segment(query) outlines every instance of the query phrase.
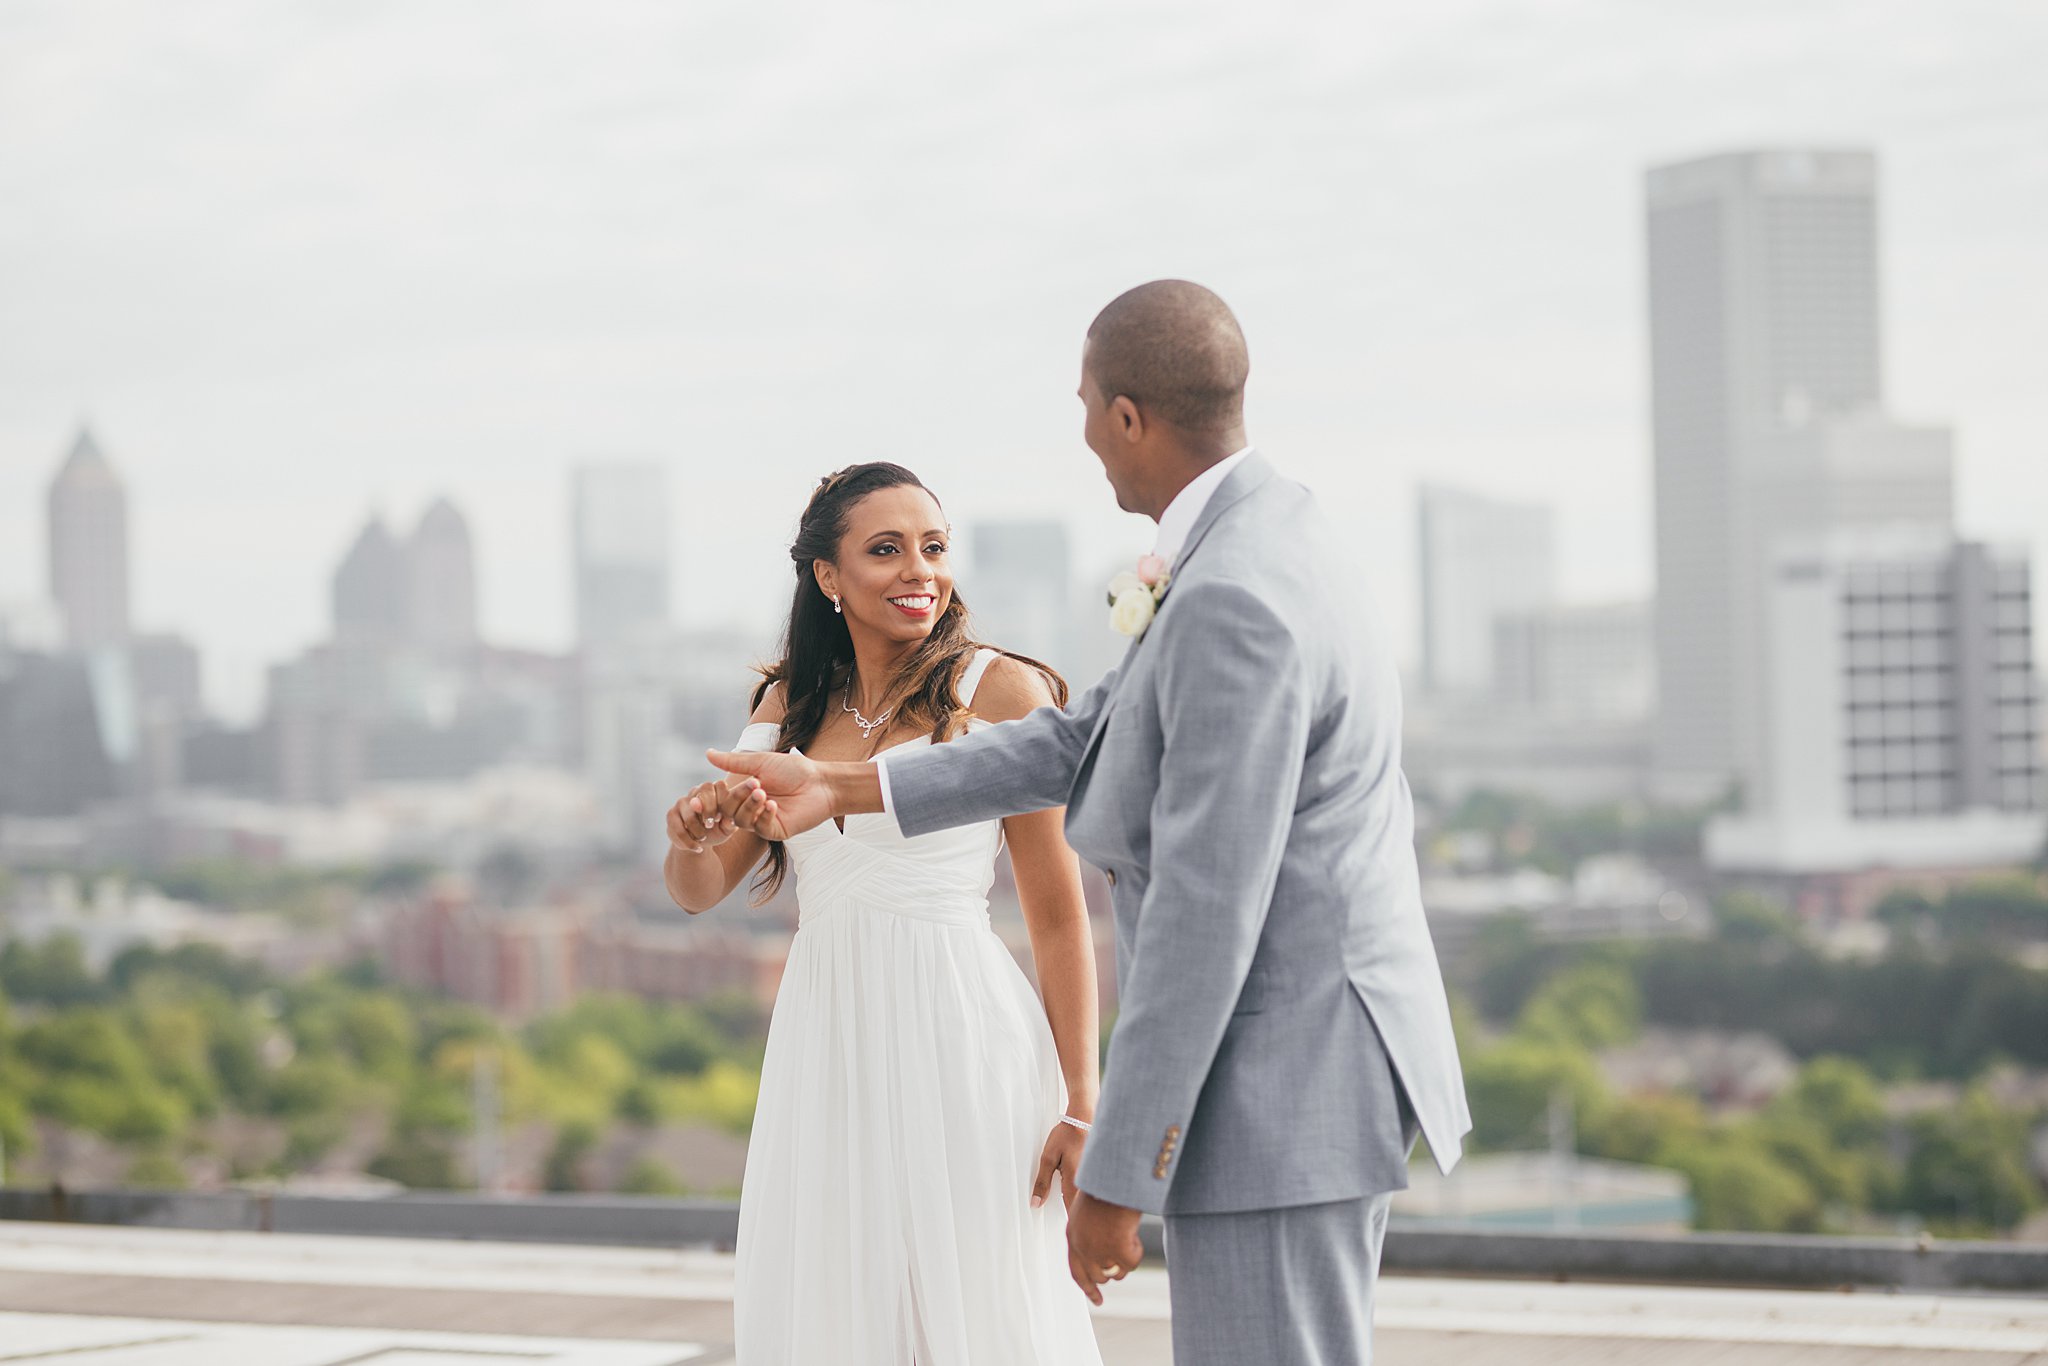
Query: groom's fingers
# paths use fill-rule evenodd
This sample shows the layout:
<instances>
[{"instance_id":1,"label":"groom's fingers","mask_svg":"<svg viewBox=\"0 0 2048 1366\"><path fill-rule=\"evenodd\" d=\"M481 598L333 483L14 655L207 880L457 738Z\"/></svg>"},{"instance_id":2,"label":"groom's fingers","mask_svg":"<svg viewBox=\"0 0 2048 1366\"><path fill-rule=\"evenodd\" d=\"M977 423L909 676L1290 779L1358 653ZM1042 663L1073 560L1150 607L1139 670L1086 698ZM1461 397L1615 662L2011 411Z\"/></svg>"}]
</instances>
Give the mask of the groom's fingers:
<instances>
[{"instance_id":1,"label":"groom's fingers","mask_svg":"<svg viewBox=\"0 0 2048 1366\"><path fill-rule=\"evenodd\" d=\"M775 756L754 752L737 753L709 750L706 757L715 767L738 776L749 777L760 773L768 759Z\"/></svg>"},{"instance_id":2,"label":"groom's fingers","mask_svg":"<svg viewBox=\"0 0 2048 1366\"><path fill-rule=\"evenodd\" d=\"M1145 1251L1141 1236L1134 1226L1125 1254L1119 1261L1120 1272L1116 1279L1120 1280L1141 1264L1145 1255Z\"/></svg>"},{"instance_id":3,"label":"groom's fingers","mask_svg":"<svg viewBox=\"0 0 2048 1366\"><path fill-rule=\"evenodd\" d=\"M1101 1292L1070 1243L1069 1258L1070 1276L1094 1305L1101 1306L1103 1302Z\"/></svg>"},{"instance_id":4,"label":"groom's fingers","mask_svg":"<svg viewBox=\"0 0 2048 1366\"><path fill-rule=\"evenodd\" d=\"M731 818L737 829L758 834L768 810L768 800L765 792L756 788L740 802Z\"/></svg>"}]
</instances>

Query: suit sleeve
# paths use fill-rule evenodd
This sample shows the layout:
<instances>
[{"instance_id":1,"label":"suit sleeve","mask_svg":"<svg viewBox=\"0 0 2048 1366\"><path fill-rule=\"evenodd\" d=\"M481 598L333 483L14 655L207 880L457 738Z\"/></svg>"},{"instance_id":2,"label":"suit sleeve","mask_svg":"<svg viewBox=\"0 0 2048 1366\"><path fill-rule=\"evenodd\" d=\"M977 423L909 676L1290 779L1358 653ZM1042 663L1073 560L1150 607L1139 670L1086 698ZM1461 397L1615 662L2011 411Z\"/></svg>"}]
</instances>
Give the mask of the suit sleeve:
<instances>
[{"instance_id":1,"label":"suit sleeve","mask_svg":"<svg viewBox=\"0 0 2048 1366\"><path fill-rule=\"evenodd\" d=\"M1139 911L1098 1110L1077 1181L1081 1190L1114 1204L1156 1213L1163 1208L1197 1102L1244 984L1262 933L1290 834L1305 761L1311 710L1305 663L1290 632L1266 603L1237 585L1204 583L1159 622L1176 634L1155 643L1165 648L1156 685L1163 741L1159 787L1152 804L1149 879Z\"/></svg>"},{"instance_id":2,"label":"suit sleeve","mask_svg":"<svg viewBox=\"0 0 2048 1366\"><path fill-rule=\"evenodd\" d=\"M1043 706L1026 716L937 745L909 747L887 753L882 764L886 805L904 835L910 837L1062 805L1071 792L1081 759L1115 687L1115 669L1067 709Z\"/></svg>"}]
</instances>

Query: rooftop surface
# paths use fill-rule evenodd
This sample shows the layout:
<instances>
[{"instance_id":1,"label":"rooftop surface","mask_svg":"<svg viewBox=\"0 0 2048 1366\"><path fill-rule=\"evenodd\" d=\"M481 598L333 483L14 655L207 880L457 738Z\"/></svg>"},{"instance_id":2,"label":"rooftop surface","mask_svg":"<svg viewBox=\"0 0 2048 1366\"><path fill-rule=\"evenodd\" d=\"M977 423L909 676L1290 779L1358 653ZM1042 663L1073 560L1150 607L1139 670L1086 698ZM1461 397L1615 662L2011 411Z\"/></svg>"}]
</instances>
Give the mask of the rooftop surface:
<instances>
[{"instance_id":1,"label":"rooftop surface","mask_svg":"<svg viewBox=\"0 0 2048 1366\"><path fill-rule=\"evenodd\" d=\"M718 1253L651 1249L0 1223L0 1363L62 1361L68 1366L490 1366L681 1366L730 1362L732 1258ZM1379 1360L1392 1366L1524 1366L1656 1363L1660 1366L1883 1363L1887 1366L2048 1366L2048 1298L1738 1290L1403 1277L1381 1284ZM1166 1272L1143 1269L1113 1290L1096 1324L1108 1366L1169 1366Z\"/></svg>"}]
</instances>

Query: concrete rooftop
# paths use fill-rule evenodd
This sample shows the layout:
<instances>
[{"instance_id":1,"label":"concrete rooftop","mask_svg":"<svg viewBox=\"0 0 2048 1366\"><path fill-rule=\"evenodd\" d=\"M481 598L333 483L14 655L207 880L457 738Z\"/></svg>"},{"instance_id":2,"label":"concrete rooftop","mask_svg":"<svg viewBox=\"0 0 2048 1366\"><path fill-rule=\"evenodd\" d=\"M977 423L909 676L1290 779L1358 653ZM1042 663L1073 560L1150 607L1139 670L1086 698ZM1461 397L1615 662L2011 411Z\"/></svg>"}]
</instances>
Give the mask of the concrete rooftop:
<instances>
[{"instance_id":1,"label":"concrete rooftop","mask_svg":"<svg viewBox=\"0 0 2048 1366\"><path fill-rule=\"evenodd\" d=\"M90 1366L422 1366L451 1360L576 1366L678 1366L730 1362L730 1257L708 1252L80 1226L0 1222L0 1363L61 1361ZM1609 1363L1655 1363L1659 1366L1882 1363L1886 1366L2048 1366L2048 1298L1736 1290L1394 1277L1381 1287L1379 1360L1387 1366L1605 1366ZM1096 1324L1109 1366L1166 1366L1170 1361L1165 1272L1144 1269L1114 1290Z\"/></svg>"}]
</instances>

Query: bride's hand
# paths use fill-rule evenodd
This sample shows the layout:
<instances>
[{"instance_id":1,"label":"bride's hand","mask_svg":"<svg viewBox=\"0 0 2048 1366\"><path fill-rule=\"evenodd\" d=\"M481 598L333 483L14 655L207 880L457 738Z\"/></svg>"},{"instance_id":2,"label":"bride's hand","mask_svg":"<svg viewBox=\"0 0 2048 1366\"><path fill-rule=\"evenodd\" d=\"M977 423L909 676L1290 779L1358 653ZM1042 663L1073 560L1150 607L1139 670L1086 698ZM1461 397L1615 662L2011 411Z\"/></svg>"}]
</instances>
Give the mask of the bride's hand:
<instances>
[{"instance_id":1,"label":"bride's hand","mask_svg":"<svg viewBox=\"0 0 2048 1366\"><path fill-rule=\"evenodd\" d=\"M732 785L717 780L700 784L672 807L667 819L668 834L672 846L687 853L700 854L725 842L737 831L733 821L734 810L741 796L732 790Z\"/></svg>"},{"instance_id":2,"label":"bride's hand","mask_svg":"<svg viewBox=\"0 0 2048 1366\"><path fill-rule=\"evenodd\" d=\"M1044 1146L1032 1192L1031 1203L1033 1208L1041 1207L1048 1194L1054 1172L1060 1172L1062 1199L1070 1211L1078 1189L1075 1180L1085 1147L1086 1137L1085 1132L1066 1123L1056 1122Z\"/></svg>"}]
</instances>

